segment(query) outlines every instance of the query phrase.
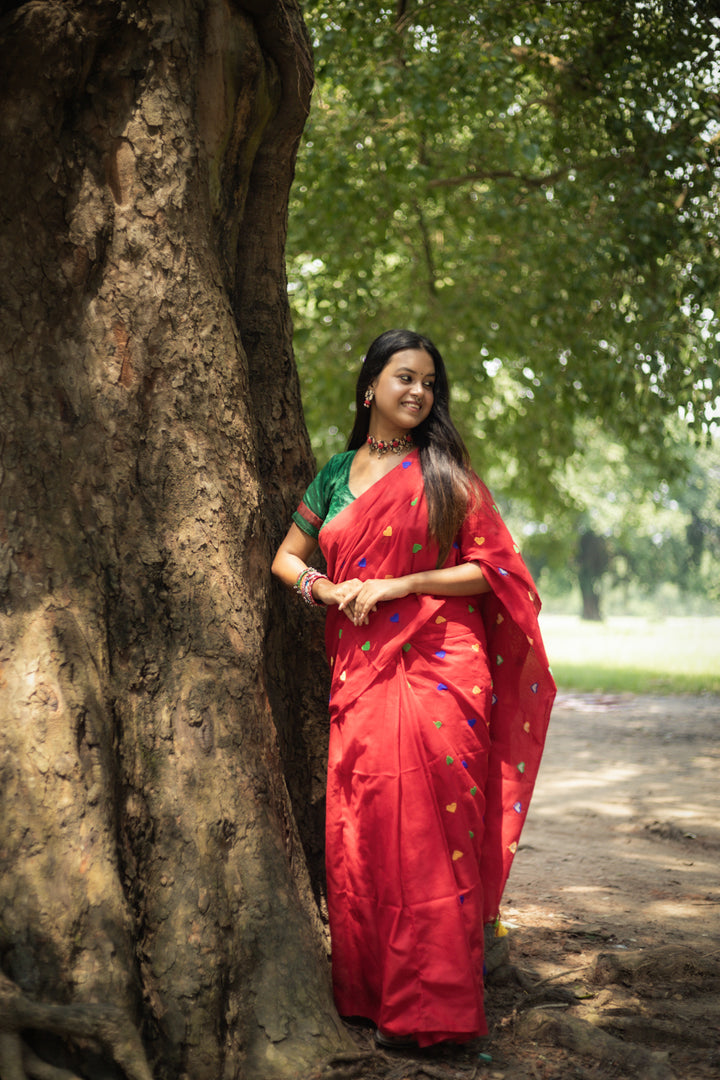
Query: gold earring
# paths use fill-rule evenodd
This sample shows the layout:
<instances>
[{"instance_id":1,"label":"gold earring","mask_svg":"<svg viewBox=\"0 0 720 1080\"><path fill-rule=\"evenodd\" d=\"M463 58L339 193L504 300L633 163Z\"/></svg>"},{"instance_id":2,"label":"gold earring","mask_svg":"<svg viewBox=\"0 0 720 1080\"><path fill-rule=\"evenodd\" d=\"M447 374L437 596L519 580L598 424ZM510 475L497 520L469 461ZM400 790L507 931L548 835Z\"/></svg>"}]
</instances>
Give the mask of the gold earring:
<instances>
[{"instance_id":1,"label":"gold earring","mask_svg":"<svg viewBox=\"0 0 720 1080\"><path fill-rule=\"evenodd\" d=\"M374 391L372 386L368 386L365 393L364 400L364 406L369 409L374 396Z\"/></svg>"}]
</instances>

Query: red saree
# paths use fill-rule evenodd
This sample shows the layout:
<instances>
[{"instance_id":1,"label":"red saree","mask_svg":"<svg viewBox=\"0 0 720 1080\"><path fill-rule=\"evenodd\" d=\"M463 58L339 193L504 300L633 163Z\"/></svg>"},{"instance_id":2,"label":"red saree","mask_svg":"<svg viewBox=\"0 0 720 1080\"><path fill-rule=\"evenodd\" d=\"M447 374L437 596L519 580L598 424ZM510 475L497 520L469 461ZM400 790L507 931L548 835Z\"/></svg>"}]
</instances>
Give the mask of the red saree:
<instances>
[{"instance_id":1,"label":"red saree","mask_svg":"<svg viewBox=\"0 0 720 1080\"><path fill-rule=\"evenodd\" d=\"M483 927L495 918L533 788L555 690L538 629L539 602L534 584L485 487L479 505L466 521L445 565L474 560L480 564L493 592L477 597L412 596L379 605L368 626L355 627L335 606L327 611L326 643L332 674L326 832L326 856L335 1000L341 1015L368 1017L388 1034L415 1036L422 1047L446 1039L461 1041L487 1032L483 1002ZM416 450L387 475L323 526L318 537L332 580L393 577L436 567L437 547L429 542L422 474Z\"/></svg>"}]
</instances>

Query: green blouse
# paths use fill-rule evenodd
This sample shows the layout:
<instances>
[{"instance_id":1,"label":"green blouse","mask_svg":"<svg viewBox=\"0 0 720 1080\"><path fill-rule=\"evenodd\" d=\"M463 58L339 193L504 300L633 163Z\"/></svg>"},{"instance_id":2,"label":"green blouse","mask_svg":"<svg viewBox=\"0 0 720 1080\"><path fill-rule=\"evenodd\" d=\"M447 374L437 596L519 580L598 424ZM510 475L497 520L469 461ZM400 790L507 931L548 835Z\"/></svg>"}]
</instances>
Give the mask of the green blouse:
<instances>
[{"instance_id":1,"label":"green blouse","mask_svg":"<svg viewBox=\"0 0 720 1080\"><path fill-rule=\"evenodd\" d=\"M316 539L323 524L328 521L352 503L355 498L349 488L348 480L351 467L357 450L352 450L333 456L308 487L299 506L292 516L293 521L306 534Z\"/></svg>"}]
</instances>

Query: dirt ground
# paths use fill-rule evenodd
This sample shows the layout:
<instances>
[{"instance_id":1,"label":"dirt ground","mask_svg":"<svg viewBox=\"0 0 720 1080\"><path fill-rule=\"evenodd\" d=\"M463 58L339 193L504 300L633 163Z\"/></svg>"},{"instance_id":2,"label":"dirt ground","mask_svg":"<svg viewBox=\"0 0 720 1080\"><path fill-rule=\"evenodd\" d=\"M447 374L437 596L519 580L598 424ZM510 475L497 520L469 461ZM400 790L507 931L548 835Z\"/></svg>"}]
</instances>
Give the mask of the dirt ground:
<instances>
[{"instance_id":1,"label":"dirt ground","mask_svg":"<svg viewBox=\"0 0 720 1080\"><path fill-rule=\"evenodd\" d=\"M333 1060L317 1077L407 1080L422 1078L477 1080L710 1080L720 1073L720 698L562 695L557 699L535 796L504 898L502 917L510 931L489 953L486 1003L491 1031L488 1039L459 1048L442 1048L415 1055L375 1051L369 1030L354 1029L358 1053Z\"/></svg>"}]
</instances>

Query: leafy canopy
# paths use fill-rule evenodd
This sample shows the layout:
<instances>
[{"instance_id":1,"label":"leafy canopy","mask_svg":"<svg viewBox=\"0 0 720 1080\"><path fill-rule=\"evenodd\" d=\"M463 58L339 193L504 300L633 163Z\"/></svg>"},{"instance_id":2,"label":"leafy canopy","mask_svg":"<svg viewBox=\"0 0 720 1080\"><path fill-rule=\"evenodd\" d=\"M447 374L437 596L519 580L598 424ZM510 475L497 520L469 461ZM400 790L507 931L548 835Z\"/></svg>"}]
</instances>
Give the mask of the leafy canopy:
<instances>
[{"instance_id":1,"label":"leafy canopy","mask_svg":"<svg viewBox=\"0 0 720 1080\"><path fill-rule=\"evenodd\" d=\"M676 456L678 409L697 430L707 423L719 391L717 288L720 284L717 172L720 112L714 58L720 27L709 1L541 0L402 0L394 5L371 0L305 0L304 13L315 46L317 84L298 165L290 217L289 276L308 425L320 459L344 446L358 364L372 337L390 326L411 326L433 337L447 360L454 386L454 413L479 468L501 489L519 490L538 506L548 497L558 467L576 451L580 418L599 419L607 436L641 450L646 460L670 475Z\"/></svg>"}]
</instances>

